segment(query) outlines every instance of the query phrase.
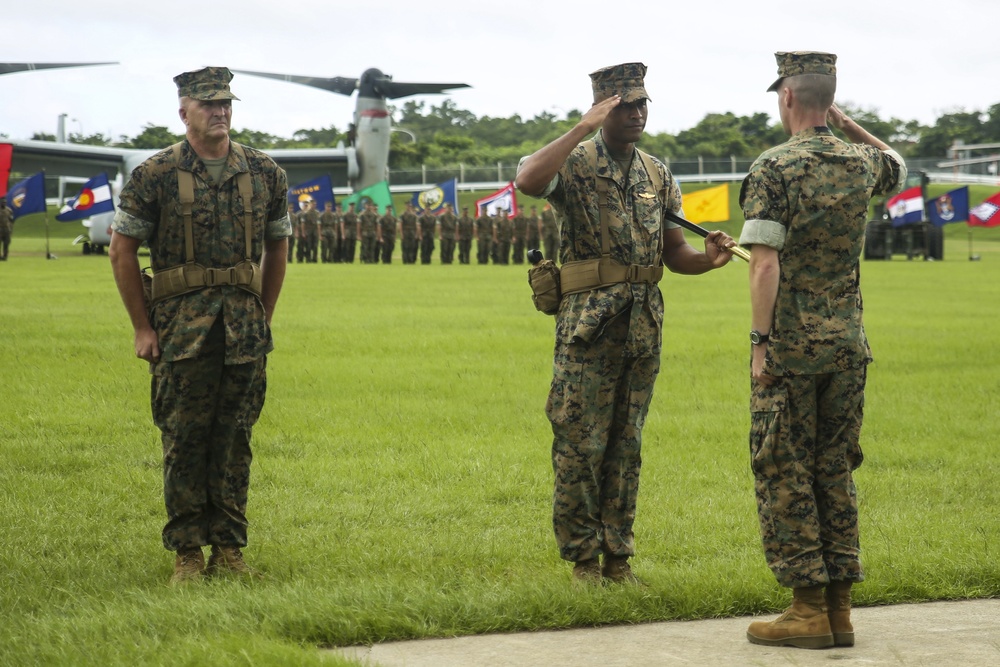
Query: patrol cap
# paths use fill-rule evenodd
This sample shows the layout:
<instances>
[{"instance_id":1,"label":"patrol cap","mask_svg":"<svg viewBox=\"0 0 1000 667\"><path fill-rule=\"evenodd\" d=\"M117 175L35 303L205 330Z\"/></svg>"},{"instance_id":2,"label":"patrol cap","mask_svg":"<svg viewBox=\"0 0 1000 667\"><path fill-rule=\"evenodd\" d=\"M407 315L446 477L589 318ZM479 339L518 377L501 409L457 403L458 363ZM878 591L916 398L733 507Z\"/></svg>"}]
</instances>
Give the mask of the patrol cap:
<instances>
[{"instance_id":1,"label":"patrol cap","mask_svg":"<svg viewBox=\"0 0 1000 667\"><path fill-rule=\"evenodd\" d=\"M199 70L187 72L175 76L173 80L178 88L178 96L191 98L202 101L209 101L226 99L239 100L230 90L229 84L233 77L232 72L226 67L206 67Z\"/></svg>"},{"instance_id":2,"label":"patrol cap","mask_svg":"<svg viewBox=\"0 0 1000 667\"><path fill-rule=\"evenodd\" d=\"M779 78L766 91L772 92L777 90L782 80L787 77L805 74L815 74L836 76L836 54L808 51L798 51L794 52L775 52Z\"/></svg>"},{"instance_id":3,"label":"patrol cap","mask_svg":"<svg viewBox=\"0 0 1000 667\"><path fill-rule=\"evenodd\" d=\"M637 62L621 64L600 69L590 74L592 83L595 102L605 99L617 94L621 96L622 103L628 104L643 99L650 99L644 87L644 77L648 68L642 63Z\"/></svg>"}]
</instances>

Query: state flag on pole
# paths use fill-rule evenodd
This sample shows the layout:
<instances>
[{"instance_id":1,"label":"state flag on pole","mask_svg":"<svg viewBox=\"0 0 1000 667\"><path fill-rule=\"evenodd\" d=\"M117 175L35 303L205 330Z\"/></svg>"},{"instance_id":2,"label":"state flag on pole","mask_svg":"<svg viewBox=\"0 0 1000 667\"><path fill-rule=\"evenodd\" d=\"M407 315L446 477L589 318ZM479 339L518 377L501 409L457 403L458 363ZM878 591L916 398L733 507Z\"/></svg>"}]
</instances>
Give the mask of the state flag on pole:
<instances>
[{"instance_id":1,"label":"state flag on pole","mask_svg":"<svg viewBox=\"0 0 1000 667\"><path fill-rule=\"evenodd\" d=\"M369 201L375 204L380 215L384 214L387 206L392 205L392 198L390 189L387 181L381 181L352 194L342 201L342 207L346 210L349 204L354 203L358 212L362 211Z\"/></svg>"},{"instance_id":2,"label":"state flag on pole","mask_svg":"<svg viewBox=\"0 0 1000 667\"><path fill-rule=\"evenodd\" d=\"M289 188L288 201L293 206L296 213L303 210L304 206L311 202L315 205L315 210L323 213L326 203L335 203L331 176L327 174Z\"/></svg>"},{"instance_id":3,"label":"state flag on pole","mask_svg":"<svg viewBox=\"0 0 1000 667\"><path fill-rule=\"evenodd\" d=\"M446 203L451 204L453 212L458 210L457 191L457 179L453 179L428 189L414 193L411 202L416 209L418 214L428 211L435 215L442 213Z\"/></svg>"},{"instance_id":4,"label":"state flag on pole","mask_svg":"<svg viewBox=\"0 0 1000 667\"><path fill-rule=\"evenodd\" d=\"M44 185L44 172L39 172L14 185L7 193L7 202L12 211L12 215L15 220L19 217L34 213L42 213L46 211L46 205Z\"/></svg>"},{"instance_id":5,"label":"state flag on pole","mask_svg":"<svg viewBox=\"0 0 1000 667\"><path fill-rule=\"evenodd\" d=\"M6 196L9 180L9 176L11 168L13 147L10 143L0 143L0 196Z\"/></svg>"},{"instance_id":6,"label":"state flag on pole","mask_svg":"<svg viewBox=\"0 0 1000 667\"><path fill-rule=\"evenodd\" d=\"M967 221L969 214L969 196L968 185L952 190L928 202L928 208L929 220L936 226L942 226L950 223Z\"/></svg>"},{"instance_id":7,"label":"state flag on pole","mask_svg":"<svg viewBox=\"0 0 1000 667\"><path fill-rule=\"evenodd\" d=\"M509 216L514 217L517 213L517 205L514 184L511 182L501 189L482 199L476 200L477 215L481 216L484 211L489 215L495 214L502 210L506 210Z\"/></svg>"},{"instance_id":8,"label":"state flag on pole","mask_svg":"<svg viewBox=\"0 0 1000 667\"><path fill-rule=\"evenodd\" d=\"M101 173L85 183L77 197L70 199L56 216L56 220L63 222L80 220L100 213L111 212L115 210L110 187L106 173Z\"/></svg>"},{"instance_id":9,"label":"state flag on pole","mask_svg":"<svg viewBox=\"0 0 1000 667\"><path fill-rule=\"evenodd\" d=\"M694 223L713 222L725 222L729 220L729 191L728 184L721 185L683 194L682 198L684 214L687 220Z\"/></svg>"},{"instance_id":10,"label":"state flag on pole","mask_svg":"<svg viewBox=\"0 0 1000 667\"><path fill-rule=\"evenodd\" d=\"M919 222L923 221L924 205L921 188L919 185L910 188L889 199L886 205L886 209L894 226L900 226L906 224Z\"/></svg>"},{"instance_id":11,"label":"state flag on pole","mask_svg":"<svg viewBox=\"0 0 1000 667\"><path fill-rule=\"evenodd\" d=\"M968 221L968 226L980 226L991 227L1000 226L1000 192L998 192L971 209Z\"/></svg>"}]
</instances>

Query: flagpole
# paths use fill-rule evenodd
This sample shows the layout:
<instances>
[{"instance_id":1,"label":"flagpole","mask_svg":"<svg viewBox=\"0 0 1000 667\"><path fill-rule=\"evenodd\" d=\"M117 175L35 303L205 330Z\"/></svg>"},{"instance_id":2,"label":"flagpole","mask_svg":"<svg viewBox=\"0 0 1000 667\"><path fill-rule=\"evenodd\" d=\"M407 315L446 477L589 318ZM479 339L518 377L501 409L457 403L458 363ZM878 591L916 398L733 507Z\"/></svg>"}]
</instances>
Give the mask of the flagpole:
<instances>
[{"instance_id":1,"label":"flagpole","mask_svg":"<svg viewBox=\"0 0 1000 667\"><path fill-rule=\"evenodd\" d=\"M49 224L47 202L45 198L45 170L42 169L43 178L42 185L43 199L44 213L46 237L46 258L49 260L56 258L50 253L50 245Z\"/></svg>"}]
</instances>

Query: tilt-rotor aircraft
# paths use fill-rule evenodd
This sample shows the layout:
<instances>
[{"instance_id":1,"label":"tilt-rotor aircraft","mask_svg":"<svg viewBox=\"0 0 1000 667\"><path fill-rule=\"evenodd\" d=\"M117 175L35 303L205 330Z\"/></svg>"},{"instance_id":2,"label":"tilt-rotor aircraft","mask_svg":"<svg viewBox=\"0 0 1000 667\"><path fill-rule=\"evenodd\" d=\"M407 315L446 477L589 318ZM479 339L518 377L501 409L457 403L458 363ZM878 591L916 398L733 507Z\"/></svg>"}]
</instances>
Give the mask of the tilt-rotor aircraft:
<instances>
[{"instance_id":1,"label":"tilt-rotor aircraft","mask_svg":"<svg viewBox=\"0 0 1000 667\"><path fill-rule=\"evenodd\" d=\"M464 84L407 83L393 82L391 77L376 69L369 69L359 78L322 78L237 70L233 72L299 83L345 95L358 94L349 146L314 149L273 149L265 151L287 172L289 184L301 183L327 173L337 182L349 184L355 192L386 179L392 119L384 101L419 94L440 93L450 89L468 87ZM26 174L44 169L48 175L89 178L103 171L118 185L112 189L117 191L136 167L157 150L117 148L32 140L9 141L13 146L12 171ZM84 242L84 253L101 252L110 242L110 224L114 214L98 214L82 222L89 228L89 242ZM0 63L0 74L53 68L111 64L118 63L68 63L50 64Z\"/></svg>"},{"instance_id":2,"label":"tilt-rotor aircraft","mask_svg":"<svg viewBox=\"0 0 1000 667\"><path fill-rule=\"evenodd\" d=\"M357 152L358 177L352 180L353 190L358 191L387 179L388 173L387 169L391 130L391 119L385 100L396 99L419 94L438 94L452 89L470 87L463 83L414 83L396 82L389 76L374 67L365 71L360 79L339 77L323 78L233 69L234 72L296 83L348 96L358 91L352 134Z\"/></svg>"}]
</instances>

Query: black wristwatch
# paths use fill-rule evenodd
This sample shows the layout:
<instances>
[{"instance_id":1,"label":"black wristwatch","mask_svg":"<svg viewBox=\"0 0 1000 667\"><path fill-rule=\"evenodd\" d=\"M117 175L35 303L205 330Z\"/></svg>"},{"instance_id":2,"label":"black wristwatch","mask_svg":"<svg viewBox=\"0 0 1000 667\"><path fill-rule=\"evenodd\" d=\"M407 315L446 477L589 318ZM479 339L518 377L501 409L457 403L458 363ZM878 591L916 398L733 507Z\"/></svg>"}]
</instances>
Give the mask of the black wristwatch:
<instances>
[{"instance_id":1,"label":"black wristwatch","mask_svg":"<svg viewBox=\"0 0 1000 667\"><path fill-rule=\"evenodd\" d=\"M756 330L751 330L750 335L750 340L752 344L756 346L769 341L769 334L762 334Z\"/></svg>"}]
</instances>

